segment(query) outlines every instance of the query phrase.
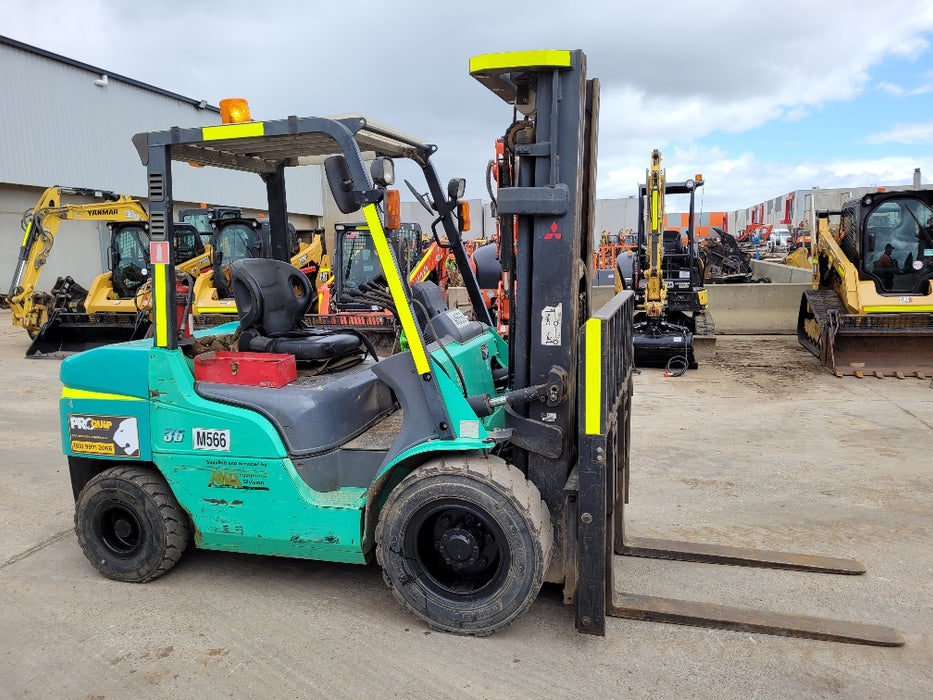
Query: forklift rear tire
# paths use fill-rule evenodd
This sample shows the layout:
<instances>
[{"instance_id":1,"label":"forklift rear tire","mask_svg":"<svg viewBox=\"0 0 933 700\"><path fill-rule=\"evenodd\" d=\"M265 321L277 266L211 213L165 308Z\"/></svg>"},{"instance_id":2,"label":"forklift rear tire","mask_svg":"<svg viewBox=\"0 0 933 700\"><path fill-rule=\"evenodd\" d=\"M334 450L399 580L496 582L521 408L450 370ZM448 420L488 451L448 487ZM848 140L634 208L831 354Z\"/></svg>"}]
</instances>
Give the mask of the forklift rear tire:
<instances>
[{"instance_id":1,"label":"forklift rear tire","mask_svg":"<svg viewBox=\"0 0 933 700\"><path fill-rule=\"evenodd\" d=\"M510 624L530 607L541 587L550 559L553 535L549 514L537 488L517 469L496 457L461 455L432 460L417 468L394 488L382 510L376 533L377 555L386 582L402 605L434 629L457 634L486 636Z\"/></svg>"},{"instance_id":2,"label":"forklift rear tire","mask_svg":"<svg viewBox=\"0 0 933 700\"><path fill-rule=\"evenodd\" d=\"M118 466L106 470L90 480L78 496L75 515L75 529L79 543L86 557L101 574L115 580L140 583L152 580L167 572L180 559L190 538L189 518L178 503L164 478L154 469L135 466Z\"/></svg>"}]
</instances>

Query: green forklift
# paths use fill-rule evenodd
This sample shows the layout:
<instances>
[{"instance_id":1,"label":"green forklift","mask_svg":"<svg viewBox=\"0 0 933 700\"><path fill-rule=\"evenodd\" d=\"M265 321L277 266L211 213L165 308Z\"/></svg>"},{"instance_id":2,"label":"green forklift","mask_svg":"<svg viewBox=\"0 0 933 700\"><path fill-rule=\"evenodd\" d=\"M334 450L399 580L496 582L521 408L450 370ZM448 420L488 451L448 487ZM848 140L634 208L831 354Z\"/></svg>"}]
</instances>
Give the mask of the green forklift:
<instances>
[{"instance_id":1,"label":"green forklift","mask_svg":"<svg viewBox=\"0 0 933 700\"><path fill-rule=\"evenodd\" d=\"M534 51L479 56L470 60L471 75L508 103L518 117L506 134L515 180L498 190L498 215L516 223L512 326L508 345L494 330L464 252L456 216L465 181L454 178L443 188L431 160L436 146L359 116L252 121L138 134L133 140L148 171L154 300L154 338L87 351L62 364L61 428L76 504L75 529L89 562L109 579L145 583L167 572L189 547L360 564L377 561L397 601L432 628L458 634L487 635L512 623L529 609L545 581L562 586L580 632L603 635L607 616L626 617L886 645L903 644L899 632L878 626L745 611L614 593L613 554L693 556L737 564L739 550L622 538L622 514L627 492L633 356L633 295L624 291L598 311L589 309L599 83L587 79L582 51ZM188 337L175 283L172 167L188 163L252 172L266 183L273 258L237 260L230 269L240 319L209 332L228 333L236 352L198 354L199 337ZM382 268L383 305L398 317L410 349L376 360L353 333L302 327L311 286L287 261L285 170L304 162L323 162L331 194L343 214L362 212ZM468 288L474 318L447 308L434 284L407 284L388 242L380 209L398 158L409 158L421 168L430 199ZM849 573L865 570L857 562L765 552L756 563Z\"/></svg>"}]
</instances>

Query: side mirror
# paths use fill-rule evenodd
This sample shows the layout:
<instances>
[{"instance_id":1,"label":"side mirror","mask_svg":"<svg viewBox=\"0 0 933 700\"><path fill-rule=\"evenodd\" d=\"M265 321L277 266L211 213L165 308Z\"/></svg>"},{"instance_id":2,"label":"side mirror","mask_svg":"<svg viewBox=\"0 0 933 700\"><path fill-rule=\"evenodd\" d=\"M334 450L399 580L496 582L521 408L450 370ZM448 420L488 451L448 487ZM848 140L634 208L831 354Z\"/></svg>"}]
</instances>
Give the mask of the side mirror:
<instances>
[{"instance_id":1,"label":"side mirror","mask_svg":"<svg viewBox=\"0 0 933 700\"><path fill-rule=\"evenodd\" d=\"M447 191L449 199L458 200L463 197L465 193L466 181L464 178L454 178L449 181Z\"/></svg>"},{"instance_id":2,"label":"side mirror","mask_svg":"<svg viewBox=\"0 0 933 700\"><path fill-rule=\"evenodd\" d=\"M353 195L352 187L353 183L346 159L341 155L327 157L324 162L324 166L330 190L339 210L344 214L348 214L358 211L360 207Z\"/></svg>"},{"instance_id":3,"label":"side mirror","mask_svg":"<svg viewBox=\"0 0 933 700\"><path fill-rule=\"evenodd\" d=\"M370 171L374 182L377 186L385 188L394 184L395 180L394 162L389 158L381 156L375 158L371 165Z\"/></svg>"}]
</instances>

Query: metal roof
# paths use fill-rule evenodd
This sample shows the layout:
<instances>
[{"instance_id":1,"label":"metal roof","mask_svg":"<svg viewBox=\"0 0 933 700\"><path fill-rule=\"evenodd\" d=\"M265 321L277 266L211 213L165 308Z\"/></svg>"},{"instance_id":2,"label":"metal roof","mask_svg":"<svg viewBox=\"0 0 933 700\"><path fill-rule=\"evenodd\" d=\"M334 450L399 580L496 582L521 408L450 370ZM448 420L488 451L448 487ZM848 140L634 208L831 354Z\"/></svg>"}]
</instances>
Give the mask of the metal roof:
<instances>
[{"instance_id":1,"label":"metal roof","mask_svg":"<svg viewBox=\"0 0 933 700\"><path fill-rule=\"evenodd\" d=\"M67 65L86 70L127 84L159 95L186 102L196 107L219 113L219 107L207 104L206 100L200 100L183 96L125 76L51 52L29 45L8 37L0 35L0 43Z\"/></svg>"}]
</instances>

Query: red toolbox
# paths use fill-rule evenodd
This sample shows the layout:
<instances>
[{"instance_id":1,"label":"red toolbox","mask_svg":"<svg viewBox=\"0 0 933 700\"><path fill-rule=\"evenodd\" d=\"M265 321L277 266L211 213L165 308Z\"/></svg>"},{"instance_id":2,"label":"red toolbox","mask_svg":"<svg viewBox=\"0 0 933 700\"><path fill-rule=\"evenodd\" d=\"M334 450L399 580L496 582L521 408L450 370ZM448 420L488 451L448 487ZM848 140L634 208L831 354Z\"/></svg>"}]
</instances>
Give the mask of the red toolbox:
<instances>
[{"instance_id":1,"label":"red toolbox","mask_svg":"<svg viewBox=\"0 0 933 700\"><path fill-rule=\"evenodd\" d=\"M239 352L209 352L195 357L194 377L196 381L268 387L281 387L293 381L298 377L294 355L286 354Z\"/></svg>"}]
</instances>

